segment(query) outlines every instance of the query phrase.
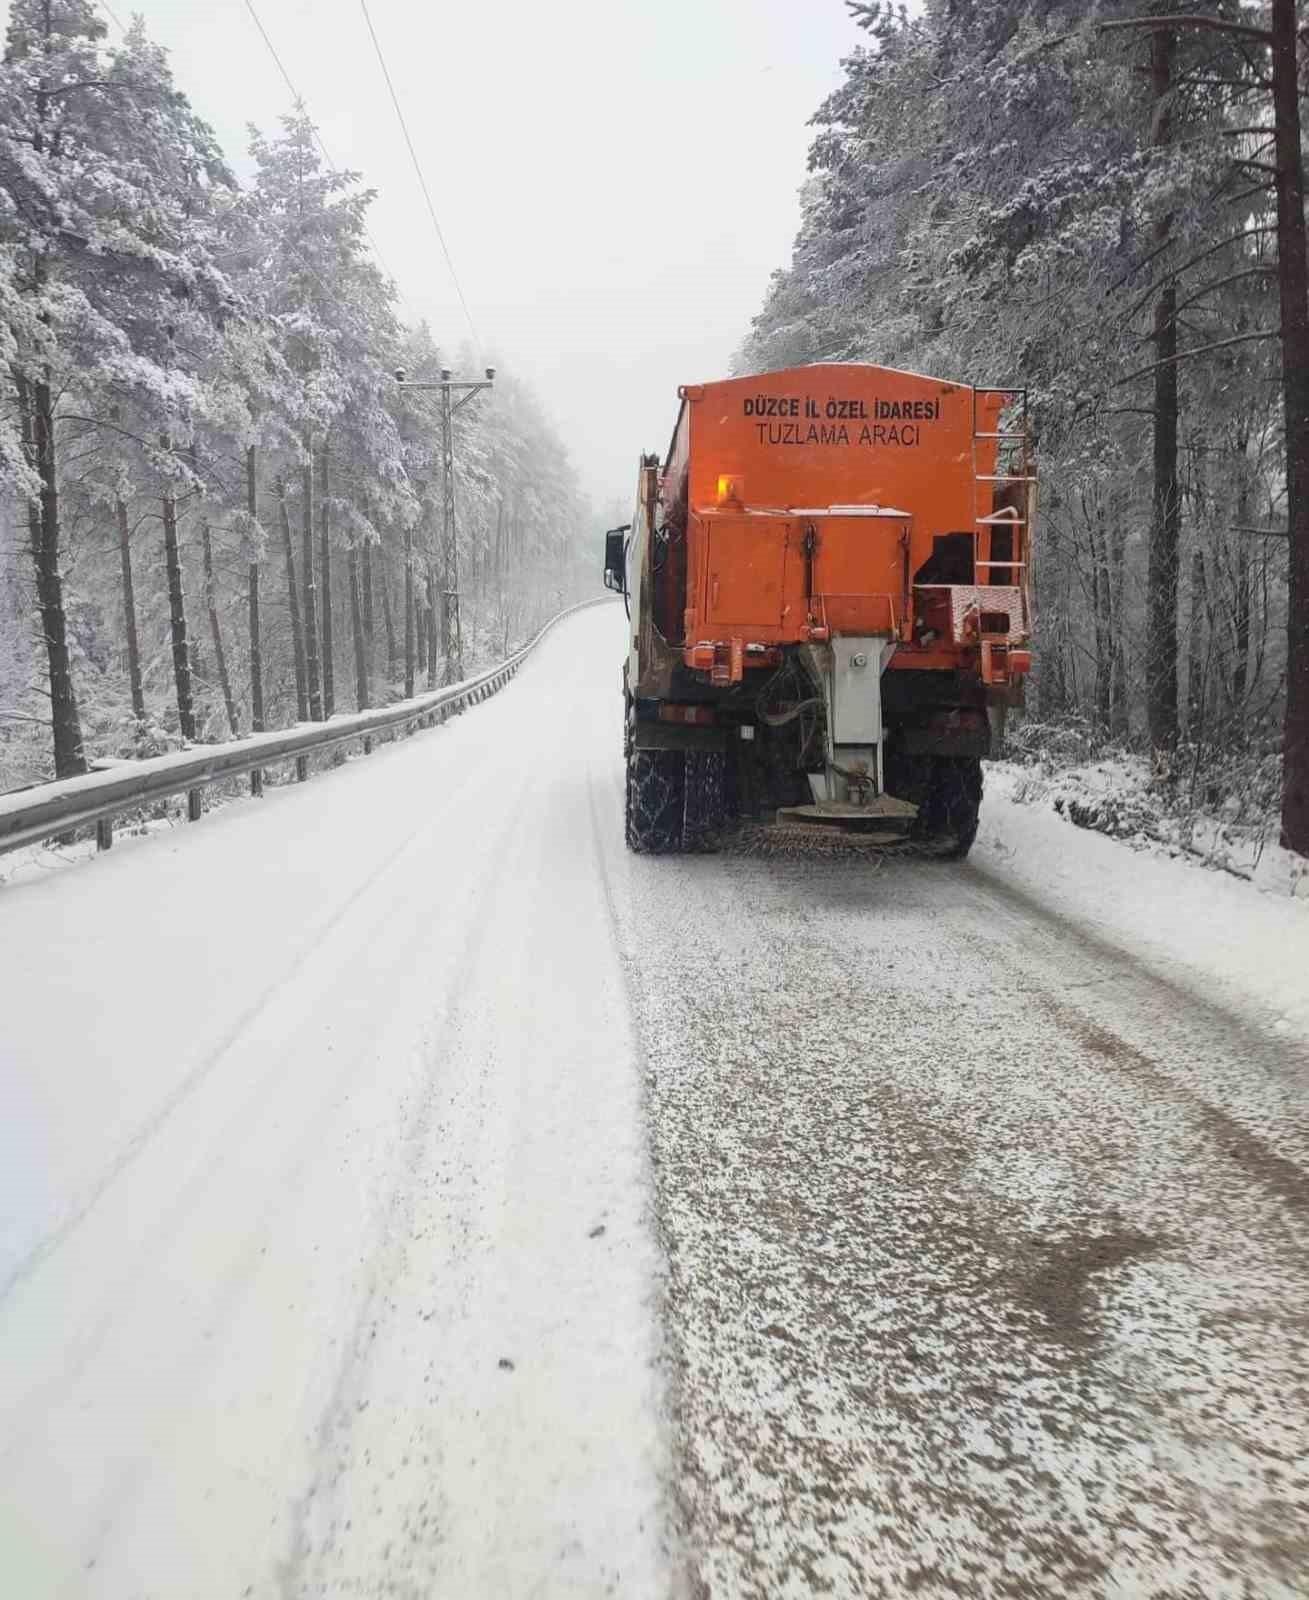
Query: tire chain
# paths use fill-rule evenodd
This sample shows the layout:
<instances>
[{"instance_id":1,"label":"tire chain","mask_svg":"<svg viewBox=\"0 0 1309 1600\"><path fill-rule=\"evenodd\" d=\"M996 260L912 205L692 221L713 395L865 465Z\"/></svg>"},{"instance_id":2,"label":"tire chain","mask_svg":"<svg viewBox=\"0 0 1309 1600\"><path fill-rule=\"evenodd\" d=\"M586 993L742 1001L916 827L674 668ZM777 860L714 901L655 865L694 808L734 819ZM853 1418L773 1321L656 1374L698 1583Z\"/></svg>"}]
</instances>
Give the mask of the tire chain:
<instances>
[{"instance_id":1,"label":"tire chain","mask_svg":"<svg viewBox=\"0 0 1309 1600\"><path fill-rule=\"evenodd\" d=\"M628 847L637 853L668 853L681 849L684 805L684 784L679 781L669 758L678 752L632 750L628 755L626 793L626 832Z\"/></svg>"},{"instance_id":2,"label":"tire chain","mask_svg":"<svg viewBox=\"0 0 1309 1600\"><path fill-rule=\"evenodd\" d=\"M726 756L719 751L687 751L685 757L685 796L682 844L688 852L709 853L719 849L719 836L726 821Z\"/></svg>"}]
</instances>

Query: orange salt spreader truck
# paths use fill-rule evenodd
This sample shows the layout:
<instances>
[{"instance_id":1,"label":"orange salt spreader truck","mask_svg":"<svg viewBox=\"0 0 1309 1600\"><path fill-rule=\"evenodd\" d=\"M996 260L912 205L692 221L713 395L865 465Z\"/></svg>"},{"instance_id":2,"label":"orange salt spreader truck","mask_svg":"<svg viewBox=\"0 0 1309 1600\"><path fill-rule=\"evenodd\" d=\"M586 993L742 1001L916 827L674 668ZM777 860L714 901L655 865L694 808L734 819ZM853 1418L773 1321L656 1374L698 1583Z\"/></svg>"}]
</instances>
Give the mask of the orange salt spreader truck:
<instances>
[{"instance_id":1,"label":"orange salt spreader truck","mask_svg":"<svg viewBox=\"0 0 1309 1600\"><path fill-rule=\"evenodd\" d=\"M879 844L914 842L936 854L963 857L977 834L982 769L1008 706L1019 704L1031 660L1028 579L1035 492L1024 391L963 385L863 364L817 364L680 388L681 408L666 459L642 458L634 521L606 535L605 583L625 596L630 618L630 650L624 669L627 843L633 851L654 853L709 848L740 822L861 832Z\"/></svg>"}]
</instances>

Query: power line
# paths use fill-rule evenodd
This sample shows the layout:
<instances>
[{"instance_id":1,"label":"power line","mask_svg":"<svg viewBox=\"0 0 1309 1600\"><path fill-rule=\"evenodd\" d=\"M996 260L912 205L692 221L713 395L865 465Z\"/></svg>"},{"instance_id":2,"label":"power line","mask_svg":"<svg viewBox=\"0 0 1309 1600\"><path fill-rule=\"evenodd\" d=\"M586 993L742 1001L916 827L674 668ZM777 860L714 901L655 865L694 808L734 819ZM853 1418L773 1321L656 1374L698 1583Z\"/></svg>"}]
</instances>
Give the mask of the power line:
<instances>
[{"instance_id":1,"label":"power line","mask_svg":"<svg viewBox=\"0 0 1309 1600\"><path fill-rule=\"evenodd\" d=\"M292 97L294 103L301 106L306 105L298 92L259 17L251 0L245 0L246 7L249 12Z\"/></svg>"},{"instance_id":2,"label":"power line","mask_svg":"<svg viewBox=\"0 0 1309 1600\"><path fill-rule=\"evenodd\" d=\"M121 21L110 6L106 2L106 0L99 0L101 7L107 14L119 30L120 34L126 35L126 30Z\"/></svg>"},{"instance_id":3,"label":"power line","mask_svg":"<svg viewBox=\"0 0 1309 1600\"><path fill-rule=\"evenodd\" d=\"M480 350L480 340L447 243L436 212L429 188L415 149L386 61L365 0L360 0L361 9L424 197L427 209L476 347Z\"/></svg>"},{"instance_id":4,"label":"power line","mask_svg":"<svg viewBox=\"0 0 1309 1600\"><path fill-rule=\"evenodd\" d=\"M295 105L301 109L308 119L308 108L307 103L294 84L251 0L244 0L247 9L285 83ZM310 118L310 127L313 137L331 172L335 175L339 174L339 170L325 144L317 127ZM398 280L383 257L375 239L365 223L363 230L383 271L398 285Z\"/></svg>"}]
</instances>

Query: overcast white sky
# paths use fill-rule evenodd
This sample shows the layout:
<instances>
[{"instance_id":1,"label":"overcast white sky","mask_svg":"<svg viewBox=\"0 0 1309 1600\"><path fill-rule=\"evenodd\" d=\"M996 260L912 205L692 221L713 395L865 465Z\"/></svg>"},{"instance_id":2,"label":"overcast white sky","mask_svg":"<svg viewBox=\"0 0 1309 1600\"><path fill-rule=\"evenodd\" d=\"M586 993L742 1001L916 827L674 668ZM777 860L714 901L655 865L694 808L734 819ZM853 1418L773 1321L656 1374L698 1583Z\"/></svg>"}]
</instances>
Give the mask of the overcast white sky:
<instances>
[{"instance_id":1,"label":"overcast white sky","mask_svg":"<svg viewBox=\"0 0 1309 1600\"><path fill-rule=\"evenodd\" d=\"M676 413L676 384L720 376L761 302L770 271L789 259L813 111L840 77L839 60L862 38L838 0L368 0L487 358L495 354L539 389L600 507L630 498L639 451L664 448ZM467 332L374 56L358 0L253 0L261 19L338 165L358 167L378 193L370 228L413 316L426 315L443 341ZM152 35L170 49L178 83L217 130L232 160L244 155L246 123L272 128L290 97L241 0L113 0L122 22L140 10Z\"/></svg>"}]
</instances>

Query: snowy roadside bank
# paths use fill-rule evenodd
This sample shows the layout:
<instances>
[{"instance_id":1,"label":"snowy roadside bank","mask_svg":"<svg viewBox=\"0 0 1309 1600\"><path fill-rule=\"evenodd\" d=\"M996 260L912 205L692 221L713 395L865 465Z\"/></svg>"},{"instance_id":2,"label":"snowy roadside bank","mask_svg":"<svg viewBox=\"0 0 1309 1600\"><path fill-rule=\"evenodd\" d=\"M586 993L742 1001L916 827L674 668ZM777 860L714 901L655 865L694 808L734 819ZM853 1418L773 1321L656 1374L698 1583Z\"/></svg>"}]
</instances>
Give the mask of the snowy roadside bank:
<instances>
[{"instance_id":1,"label":"snowy roadside bank","mask_svg":"<svg viewBox=\"0 0 1309 1600\"><path fill-rule=\"evenodd\" d=\"M1186 783L1176 795L1141 756L1113 751L1100 757L1069 763L1000 761L988 765L989 781L1009 798L1022 803L1046 805L1078 827L1110 836L1136 850L1146 850L1243 879L1267 894L1309 897L1309 863L1276 844L1276 816L1270 816L1270 796L1230 794L1225 802L1216 795L1212 803L1185 799Z\"/></svg>"},{"instance_id":2,"label":"snowy roadside bank","mask_svg":"<svg viewBox=\"0 0 1309 1600\"><path fill-rule=\"evenodd\" d=\"M1143 836L1137 843L1073 824L1068 818L1068 795L1077 793L1071 775L1044 780L1033 768L998 763L987 766L981 828L970 862L995 883L1005 883L1071 922L1117 945L1214 999L1217 991L1242 1010L1255 1009L1279 1032L1309 1033L1309 880L1288 852L1268 847L1248 881L1225 871L1206 870L1198 859Z\"/></svg>"}]
</instances>

